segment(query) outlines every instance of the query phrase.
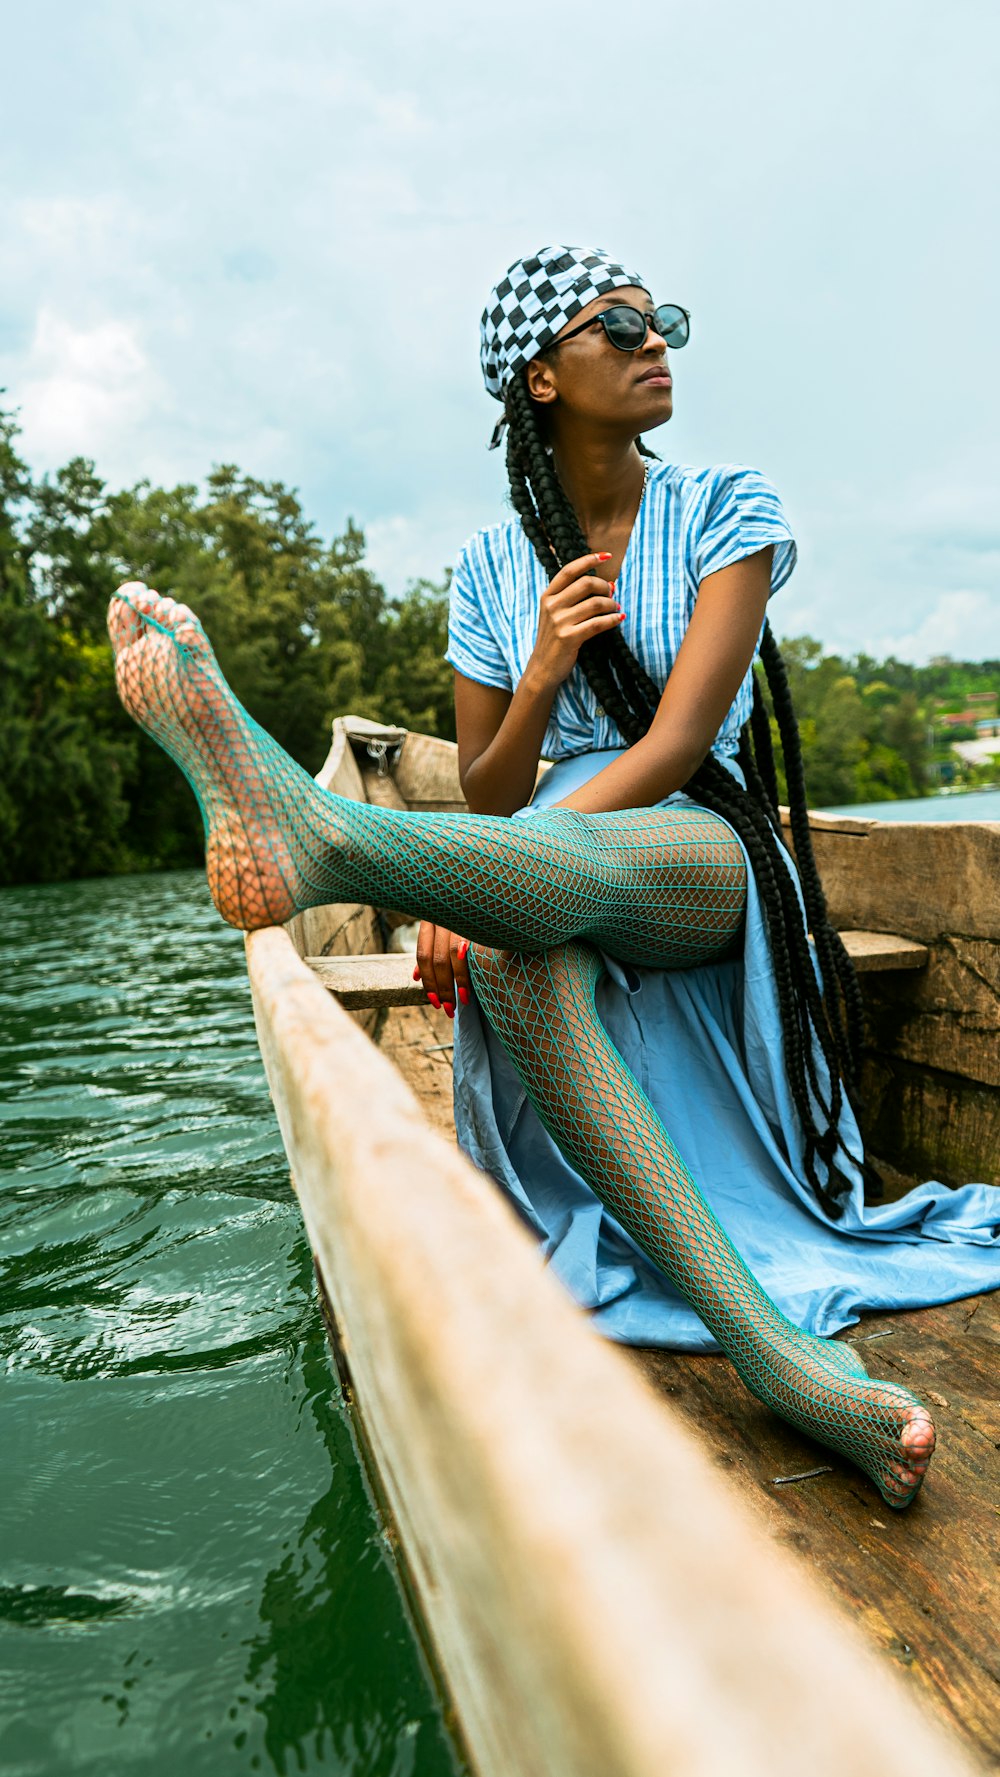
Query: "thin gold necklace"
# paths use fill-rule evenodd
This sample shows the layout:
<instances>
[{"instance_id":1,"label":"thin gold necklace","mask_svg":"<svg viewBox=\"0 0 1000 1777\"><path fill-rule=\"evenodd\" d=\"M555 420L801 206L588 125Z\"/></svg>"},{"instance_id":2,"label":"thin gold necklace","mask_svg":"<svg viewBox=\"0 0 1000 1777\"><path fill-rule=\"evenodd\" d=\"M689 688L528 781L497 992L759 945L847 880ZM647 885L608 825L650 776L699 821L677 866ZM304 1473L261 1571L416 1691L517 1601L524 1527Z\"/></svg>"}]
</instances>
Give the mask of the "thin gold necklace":
<instances>
[{"instance_id":1,"label":"thin gold necklace","mask_svg":"<svg viewBox=\"0 0 1000 1777\"><path fill-rule=\"evenodd\" d=\"M645 496L649 475L648 462L644 457L642 461L643 471L643 479L639 499L630 529L629 536L623 556L627 552L632 533L638 520Z\"/></svg>"},{"instance_id":2,"label":"thin gold necklace","mask_svg":"<svg viewBox=\"0 0 1000 1777\"><path fill-rule=\"evenodd\" d=\"M639 500L622 557L622 562L619 572L618 579L621 576L642 509L649 478L648 462L644 457L643 462L643 481Z\"/></svg>"},{"instance_id":3,"label":"thin gold necklace","mask_svg":"<svg viewBox=\"0 0 1000 1777\"><path fill-rule=\"evenodd\" d=\"M639 500L630 530L629 537L623 557L623 563L631 540L631 536L639 517L645 497L649 476L648 460L643 457L643 480ZM538 521L554 558L558 563L559 559L536 504L535 510ZM545 446L546 453L551 459L552 453L551 446ZM566 564L559 562L560 567Z\"/></svg>"}]
</instances>

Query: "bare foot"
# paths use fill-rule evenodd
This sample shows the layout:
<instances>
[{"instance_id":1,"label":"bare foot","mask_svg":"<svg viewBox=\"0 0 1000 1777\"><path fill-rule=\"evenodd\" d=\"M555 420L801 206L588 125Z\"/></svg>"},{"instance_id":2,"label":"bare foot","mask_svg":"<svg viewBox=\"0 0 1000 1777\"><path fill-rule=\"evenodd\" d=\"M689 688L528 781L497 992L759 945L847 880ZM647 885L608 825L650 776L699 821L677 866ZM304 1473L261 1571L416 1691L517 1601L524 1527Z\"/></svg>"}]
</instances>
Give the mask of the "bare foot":
<instances>
[{"instance_id":1,"label":"bare foot","mask_svg":"<svg viewBox=\"0 0 1000 1777\"><path fill-rule=\"evenodd\" d=\"M917 1495L935 1447L935 1430L929 1411L910 1391L895 1383L868 1378L858 1354L832 1340L824 1340L793 1331L794 1337L781 1336L762 1359L741 1354L738 1369L754 1392L783 1417L829 1447L839 1451L870 1476L888 1506L903 1510ZM853 1366L843 1361L849 1353Z\"/></svg>"},{"instance_id":2,"label":"bare foot","mask_svg":"<svg viewBox=\"0 0 1000 1777\"><path fill-rule=\"evenodd\" d=\"M314 782L248 717L227 685L199 620L189 608L134 581L119 588L109 606L108 625L115 656L116 683L121 701L137 722L160 743L185 773L198 798L206 829L206 865L209 884L217 909L227 922L246 931L286 921L310 897L300 898L302 888L281 806L291 787L301 792L300 778L314 794Z\"/></svg>"}]
</instances>

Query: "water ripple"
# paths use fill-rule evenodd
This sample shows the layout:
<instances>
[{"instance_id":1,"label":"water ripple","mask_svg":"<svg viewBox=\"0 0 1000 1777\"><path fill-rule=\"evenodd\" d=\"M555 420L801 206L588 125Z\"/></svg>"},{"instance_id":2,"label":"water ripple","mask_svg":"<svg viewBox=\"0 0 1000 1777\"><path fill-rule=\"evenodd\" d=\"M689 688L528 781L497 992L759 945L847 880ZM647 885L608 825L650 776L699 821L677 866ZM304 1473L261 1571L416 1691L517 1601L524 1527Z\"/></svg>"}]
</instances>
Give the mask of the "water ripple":
<instances>
[{"instance_id":1,"label":"water ripple","mask_svg":"<svg viewBox=\"0 0 1000 1777\"><path fill-rule=\"evenodd\" d=\"M0 892L0 1358L4 1376L5 1484L0 1496L0 1762L5 1777L242 1772L335 1772L390 1777L443 1777L456 1769L338 1401L314 1296L311 1263L257 1052L240 936L221 925L195 873Z\"/></svg>"}]
</instances>

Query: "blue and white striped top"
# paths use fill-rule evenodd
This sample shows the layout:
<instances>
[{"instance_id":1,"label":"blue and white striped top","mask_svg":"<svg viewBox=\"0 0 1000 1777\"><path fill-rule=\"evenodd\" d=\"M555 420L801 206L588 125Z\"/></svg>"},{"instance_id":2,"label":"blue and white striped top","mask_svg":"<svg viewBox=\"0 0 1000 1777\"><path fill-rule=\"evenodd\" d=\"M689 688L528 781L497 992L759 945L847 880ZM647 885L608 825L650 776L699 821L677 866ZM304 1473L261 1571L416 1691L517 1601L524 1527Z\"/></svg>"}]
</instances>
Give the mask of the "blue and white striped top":
<instances>
[{"instance_id":1,"label":"blue and white striped top","mask_svg":"<svg viewBox=\"0 0 1000 1777\"><path fill-rule=\"evenodd\" d=\"M796 562L796 546L775 487L757 469L730 465L699 469L651 461L645 490L616 585L625 613L624 638L661 691L687 628L702 579L773 543L772 594L785 584ZM451 585L447 659L465 678L511 691L524 672L536 639L538 601L548 581L517 518L477 532L461 550ZM556 759L623 745L616 723L602 710L578 666L556 693L543 747L545 758ZM752 705L752 664L711 748L714 753L733 756Z\"/></svg>"}]
</instances>

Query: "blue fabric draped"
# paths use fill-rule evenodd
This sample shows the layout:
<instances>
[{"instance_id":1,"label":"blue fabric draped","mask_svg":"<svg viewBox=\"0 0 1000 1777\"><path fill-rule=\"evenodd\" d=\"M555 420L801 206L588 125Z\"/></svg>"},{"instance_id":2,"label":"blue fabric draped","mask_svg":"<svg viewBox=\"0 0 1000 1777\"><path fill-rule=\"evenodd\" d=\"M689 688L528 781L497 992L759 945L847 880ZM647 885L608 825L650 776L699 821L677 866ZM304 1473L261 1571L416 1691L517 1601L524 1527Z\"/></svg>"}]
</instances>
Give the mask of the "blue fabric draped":
<instances>
[{"instance_id":1,"label":"blue fabric draped","mask_svg":"<svg viewBox=\"0 0 1000 1777\"><path fill-rule=\"evenodd\" d=\"M674 971L631 967L606 956L607 972L598 990L598 1011L610 1037L646 1093L716 1215L765 1289L792 1322L823 1337L854 1324L863 1310L907 1309L943 1303L1000 1287L1000 1187L972 1183L958 1189L927 1181L898 1202L865 1207L859 1167L839 1221L830 1220L804 1178L801 1129L784 1070L781 1024L765 922L748 857L748 901L743 958ZM699 1318L566 1161L540 1122L508 1058L473 1002L458 1011L455 1029L455 1113L459 1142L475 1164L494 1178L533 1229L553 1270L604 1335L620 1342L694 1351L719 1349ZM607 749L560 760L546 773L531 805L513 818L525 818L571 793L616 755ZM862 1156L861 1137L849 1106L842 1115L840 1131L856 1161ZM729 757L721 762L743 783L739 765ZM681 792L666 801L688 801Z\"/></svg>"}]
</instances>

